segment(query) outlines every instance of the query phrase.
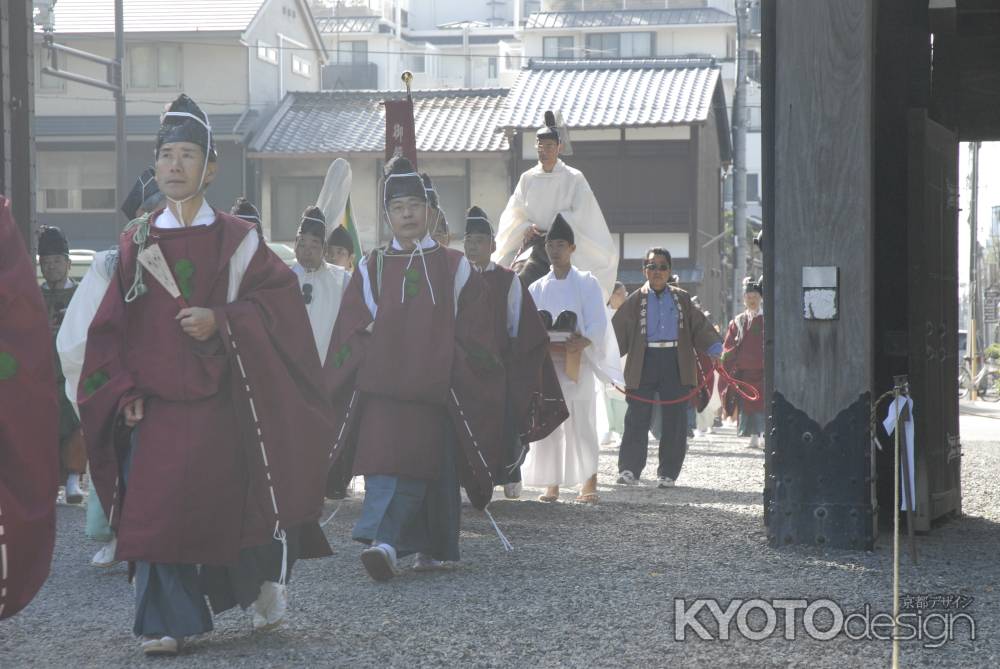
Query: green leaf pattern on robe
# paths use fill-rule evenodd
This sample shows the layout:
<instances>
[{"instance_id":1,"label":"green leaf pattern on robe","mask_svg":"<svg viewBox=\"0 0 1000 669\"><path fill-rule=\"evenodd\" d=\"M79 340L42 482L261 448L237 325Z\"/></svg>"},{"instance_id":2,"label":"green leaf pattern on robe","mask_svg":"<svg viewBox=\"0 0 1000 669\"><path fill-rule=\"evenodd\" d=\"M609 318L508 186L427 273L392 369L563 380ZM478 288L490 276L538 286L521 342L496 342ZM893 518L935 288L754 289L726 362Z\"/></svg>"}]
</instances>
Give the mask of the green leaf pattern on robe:
<instances>
[{"instance_id":1,"label":"green leaf pattern on robe","mask_svg":"<svg viewBox=\"0 0 1000 669\"><path fill-rule=\"evenodd\" d=\"M0 352L0 381L12 379L16 375L18 367L18 363L15 357L8 352Z\"/></svg>"},{"instance_id":2,"label":"green leaf pattern on robe","mask_svg":"<svg viewBox=\"0 0 1000 669\"><path fill-rule=\"evenodd\" d=\"M195 266L189 259L181 259L175 263L174 272L181 293L185 300L190 300L193 292L193 277L195 273Z\"/></svg>"},{"instance_id":3,"label":"green leaf pattern on robe","mask_svg":"<svg viewBox=\"0 0 1000 669\"><path fill-rule=\"evenodd\" d=\"M102 370L98 370L87 377L84 382L83 389L87 396L91 395L108 382L109 378L108 374Z\"/></svg>"},{"instance_id":4,"label":"green leaf pattern on robe","mask_svg":"<svg viewBox=\"0 0 1000 669\"><path fill-rule=\"evenodd\" d=\"M351 354L351 349L348 344L344 344L337 352L333 360L334 367L340 368Z\"/></svg>"}]
</instances>

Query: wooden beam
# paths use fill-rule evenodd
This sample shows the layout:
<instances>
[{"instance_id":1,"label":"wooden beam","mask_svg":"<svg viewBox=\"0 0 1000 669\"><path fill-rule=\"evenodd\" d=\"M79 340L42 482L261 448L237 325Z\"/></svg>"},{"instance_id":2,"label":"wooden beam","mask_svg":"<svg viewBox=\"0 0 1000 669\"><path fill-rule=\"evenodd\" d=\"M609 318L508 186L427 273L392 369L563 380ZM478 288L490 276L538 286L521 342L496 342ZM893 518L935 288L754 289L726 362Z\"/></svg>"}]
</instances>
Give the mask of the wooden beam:
<instances>
[{"instance_id":1,"label":"wooden beam","mask_svg":"<svg viewBox=\"0 0 1000 669\"><path fill-rule=\"evenodd\" d=\"M773 219L768 233L772 268L764 283L769 283L772 349L767 364L773 368L773 389L822 426L872 388L873 332L872 248L873 244L873 120L874 5L868 0L777 0L774 34L773 131ZM807 320L803 317L802 269L811 266L839 268L839 318L831 321Z\"/></svg>"}]
</instances>

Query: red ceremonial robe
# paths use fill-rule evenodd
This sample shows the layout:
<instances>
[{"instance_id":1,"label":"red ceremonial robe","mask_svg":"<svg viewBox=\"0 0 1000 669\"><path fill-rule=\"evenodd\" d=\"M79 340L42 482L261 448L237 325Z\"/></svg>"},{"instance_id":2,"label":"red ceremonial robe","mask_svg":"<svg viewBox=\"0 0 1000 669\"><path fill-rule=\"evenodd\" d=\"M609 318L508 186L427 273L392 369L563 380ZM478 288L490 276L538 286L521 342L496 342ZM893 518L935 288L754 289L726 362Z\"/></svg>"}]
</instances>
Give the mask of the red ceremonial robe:
<instances>
[{"instance_id":1,"label":"red ceremonial robe","mask_svg":"<svg viewBox=\"0 0 1000 669\"><path fill-rule=\"evenodd\" d=\"M496 476L503 464L504 376L494 343L493 314L482 277L472 269L455 305L455 276L465 259L461 253L435 245L412 257L410 252L376 250L355 271L344 297L332 337L325 370L330 391L345 407L330 456L333 466L341 457L353 458L353 467L340 467L357 475L379 474L436 481L441 471L445 429L453 429L462 454L457 457L458 475L473 505L483 509L491 499ZM374 319L365 298L363 272L367 272L378 315Z\"/></svg>"},{"instance_id":2,"label":"red ceremonial robe","mask_svg":"<svg viewBox=\"0 0 1000 669\"><path fill-rule=\"evenodd\" d=\"M118 558L153 562L225 565L236 563L240 548L265 545L280 528L302 525L312 529L321 511L331 420L309 322L294 274L261 240L243 276L235 302L227 302L230 259L247 234L258 234L252 224L219 211L213 224L177 229L149 227L149 244L158 243L191 305L212 308L219 333L202 343L184 333L175 319L179 306L148 272L144 273L148 292L129 304L123 298L134 281L137 251L131 227L121 235L117 271L90 328L78 398L94 484L118 537ZM138 445L133 450L127 488L121 476L121 459L130 434L119 418L124 405L136 397L145 397L145 414L138 426ZM329 553L323 541L303 548L303 558ZM316 531L308 533L310 543L318 539Z\"/></svg>"},{"instance_id":3,"label":"red ceremonial robe","mask_svg":"<svg viewBox=\"0 0 1000 669\"><path fill-rule=\"evenodd\" d=\"M495 336L505 374L507 407L522 444L538 441L550 435L569 415L549 351L549 338L531 295L512 270L495 264L481 274L488 287L493 312ZM517 337L510 338L508 328L508 294L514 281L518 281L518 288L522 293Z\"/></svg>"},{"instance_id":4,"label":"red ceremonial robe","mask_svg":"<svg viewBox=\"0 0 1000 669\"><path fill-rule=\"evenodd\" d=\"M34 266L12 218L9 200L0 195L0 619L13 616L31 601L48 576L55 536L55 493L59 468L59 410L50 326L45 305L37 283Z\"/></svg>"},{"instance_id":5,"label":"red ceremonial robe","mask_svg":"<svg viewBox=\"0 0 1000 669\"><path fill-rule=\"evenodd\" d=\"M730 322L724 342L724 367L734 378L751 383L757 391L759 398L752 402L739 395L724 379L720 379L720 395L727 415L731 415L738 405L742 411L755 413L765 411L763 396L764 364L764 318L762 313L751 320L747 313L743 312Z\"/></svg>"}]
</instances>

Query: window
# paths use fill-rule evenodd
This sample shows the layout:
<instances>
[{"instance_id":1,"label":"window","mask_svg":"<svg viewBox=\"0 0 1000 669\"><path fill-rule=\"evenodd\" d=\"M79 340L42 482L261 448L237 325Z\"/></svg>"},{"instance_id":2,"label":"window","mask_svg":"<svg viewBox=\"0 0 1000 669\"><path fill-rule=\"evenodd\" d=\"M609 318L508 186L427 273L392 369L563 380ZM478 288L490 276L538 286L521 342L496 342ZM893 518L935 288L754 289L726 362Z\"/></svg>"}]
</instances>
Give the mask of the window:
<instances>
[{"instance_id":1,"label":"window","mask_svg":"<svg viewBox=\"0 0 1000 669\"><path fill-rule=\"evenodd\" d=\"M263 40L258 40L257 45L257 57L261 60L269 63L276 64L278 63L278 49Z\"/></svg>"},{"instance_id":2,"label":"window","mask_svg":"<svg viewBox=\"0 0 1000 669\"><path fill-rule=\"evenodd\" d=\"M760 83L761 79L761 56L760 52L753 50L748 50L746 53L745 66L746 70L745 75L752 81Z\"/></svg>"},{"instance_id":3,"label":"window","mask_svg":"<svg viewBox=\"0 0 1000 669\"><path fill-rule=\"evenodd\" d=\"M994 237L1000 238L1000 206L992 206L992 223L991 232Z\"/></svg>"},{"instance_id":4,"label":"window","mask_svg":"<svg viewBox=\"0 0 1000 669\"><path fill-rule=\"evenodd\" d=\"M129 75L128 84L130 88L145 89L179 89L181 84L180 71L181 64L180 47L176 45L145 45L128 48L128 69Z\"/></svg>"},{"instance_id":5,"label":"window","mask_svg":"<svg viewBox=\"0 0 1000 669\"><path fill-rule=\"evenodd\" d=\"M619 34L613 34L599 33L597 34L591 34L586 36L586 54L588 58L619 58L620 46Z\"/></svg>"},{"instance_id":6,"label":"window","mask_svg":"<svg viewBox=\"0 0 1000 669\"><path fill-rule=\"evenodd\" d=\"M654 56L654 45L653 32L637 32L635 33L599 33L587 35L586 40L586 50L588 58L605 59L627 59L648 58Z\"/></svg>"},{"instance_id":7,"label":"window","mask_svg":"<svg viewBox=\"0 0 1000 669\"><path fill-rule=\"evenodd\" d=\"M338 46L338 62L342 63L359 65L368 63L368 46L367 41L360 40L358 41L341 41Z\"/></svg>"},{"instance_id":8,"label":"window","mask_svg":"<svg viewBox=\"0 0 1000 669\"><path fill-rule=\"evenodd\" d=\"M298 55L292 55L292 72L307 78L311 75L312 65L310 61Z\"/></svg>"},{"instance_id":9,"label":"window","mask_svg":"<svg viewBox=\"0 0 1000 669\"><path fill-rule=\"evenodd\" d=\"M759 191L759 175L748 173L746 176L746 193L747 201L752 201L756 202L760 200Z\"/></svg>"},{"instance_id":10,"label":"window","mask_svg":"<svg viewBox=\"0 0 1000 669\"><path fill-rule=\"evenodd\" d=\"M497 57L489 57L487 63L487 70L488 68L487 78L492 80L498 78L498 61Z\"/></svg>"},{"instance_id":11,"label":"window","mask_svg":"<svg viewBox=\"0 0 1000 669\"><path fill-rule=\"evenodd\" d=\"M37 151L38 201L39 210L45 212L88 211L115 211L115 158L113 152L89 151L42 151Z\"/></svg>"},{"instance_id":12,"label":"window","mask_svg":"<svg viewBox=\"0 0 1000 669\"><path fill-rule=\"evenodd\" d=\"M414 73L418 74L426 72L426 58L424 54L410 54L408 58L409 66L409 70Z\"/></svg>"},{"instance_id":13,"label":"window","mask_svg":"<svg viewBox=\"0 0 1000 669\"><path fill-rule=\"evenodd\" d=\"M571 36L560 36L556 37L545 37L543 40L543 57L548 59L565 58L572 58L574 55L574 38Z\"/></svg>"},{"instance_id":14,"label":"window","mask_svg":"<svg viewBox=\"0 0 1000 669\"><path fill-rule=\"evenodd\" d=\"M621 58L649 58L654 56L654 34L651 32L634 32L621 34Z\"/></svg>"}]
</instances>

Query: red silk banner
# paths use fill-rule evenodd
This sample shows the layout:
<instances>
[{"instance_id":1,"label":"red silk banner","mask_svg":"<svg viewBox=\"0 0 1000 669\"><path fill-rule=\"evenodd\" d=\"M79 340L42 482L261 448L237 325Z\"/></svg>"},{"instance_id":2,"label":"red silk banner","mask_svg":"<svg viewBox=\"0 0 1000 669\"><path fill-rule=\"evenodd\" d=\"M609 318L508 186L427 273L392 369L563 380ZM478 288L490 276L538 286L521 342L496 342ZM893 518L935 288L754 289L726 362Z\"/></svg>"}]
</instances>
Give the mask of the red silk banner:
<instances>
[{"instance_id":1,"label":"red silk banner","mask_svg":"<svg viewBox=\"0 0 1000 669\"><path fill-rule=\"evenodd\" d=\"M384 102L386 123L385 156L386 163L397 155L402 155L408 158L415 168L417 167L417 159L413 100L409 97L397 100L388 100Z\"/></svg>"}]
</instances>

